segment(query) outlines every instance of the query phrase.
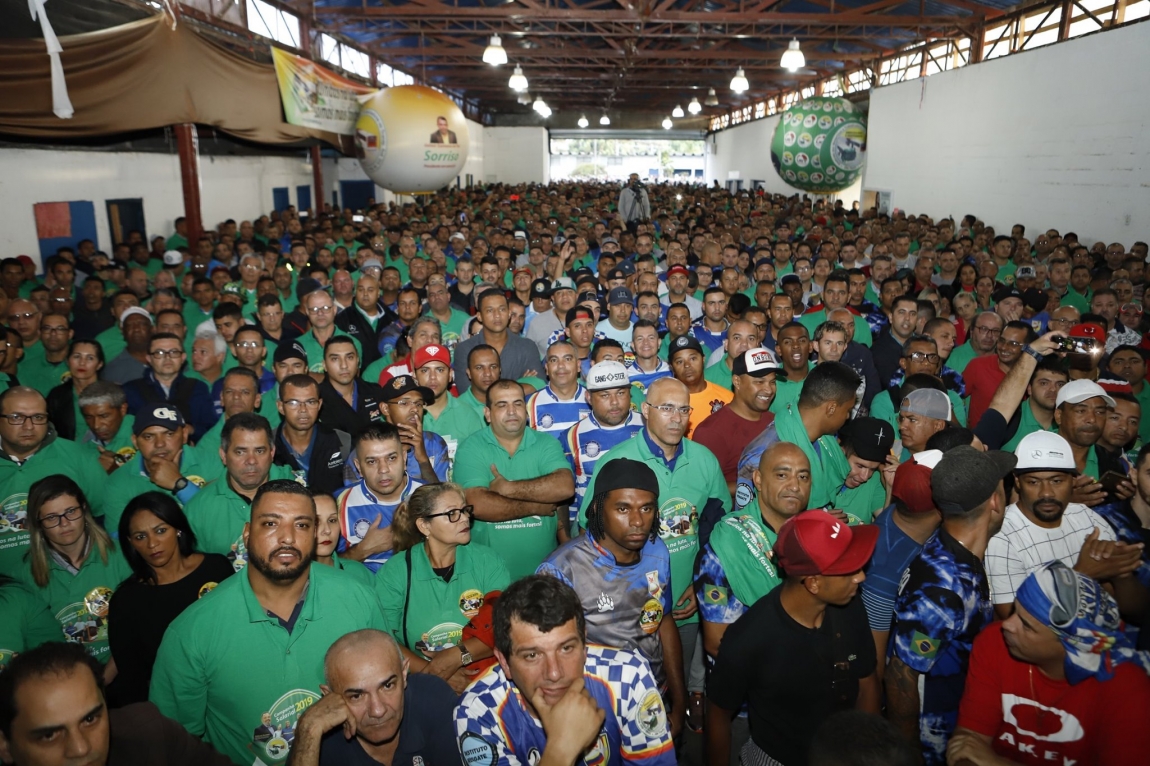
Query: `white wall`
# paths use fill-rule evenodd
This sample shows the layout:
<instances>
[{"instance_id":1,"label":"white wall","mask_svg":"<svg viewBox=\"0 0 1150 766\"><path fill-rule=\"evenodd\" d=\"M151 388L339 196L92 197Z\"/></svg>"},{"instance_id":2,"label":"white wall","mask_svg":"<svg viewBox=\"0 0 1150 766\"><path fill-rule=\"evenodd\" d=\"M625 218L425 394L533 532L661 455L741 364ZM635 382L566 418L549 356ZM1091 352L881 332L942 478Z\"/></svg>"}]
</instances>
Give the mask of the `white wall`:
<instances>
[{"instance_id":1,"label":"white wall","mask_svg":"<svg viewBox=\"0 0 1150 766\"><path fill-rule=\"evenodd\" d=\"M548 183L550 179L550 158L549 133L545 127L486 127L484 131L484 176L476 176L476 181L495 182L514 184L525 183Z\"/></svg>"},{"instance_id":2,"label":"white wall","mask_svg":"<svg viewBox=\"0 0 1150 766\"><path fill-rule=\"evenodd\" d=\"M1 149L0 154L0 209L5 211L4 225L0 227L0 255L28 254L39 261L39 250L32 204L90 199L94 206L99 248L110 252L112 241L104 200L122 198L143 198L147 236L167 236L174 232L174 219L184 213L178 157L174 154L93 152L26 149ZM226 219L254 218L272 209L272 187L289 186L292 203L296 202L295 186L312 183L311 173L304 168L302 151L299 159L280 157L201 157L201 195L204 226L209 228Z\"/></svg>"},{"instance_id":3,"label":"white wall","mask_svg":"<svg viewBox=\"0 0 1150 766\"><path fill-rule=\"evenodd\" d=\"M717 180L722 187L726 188L732 170L738 173L745 190L753 189L752 180L764 181L764 187L768 192L788 195L809 194L786 184L774 169L770 155L770 146L772 138L781 118L779 114L715 133L707 138L708 149L704 174L708 186ZM830 197L842 200L847 207L859 199L861 191L861 181Z\"/></svg>"},{"instance_id":4,"label":"white wall","mask_svg":"<svg viewBox=\"0 0 1150 766\"><path fill-rule=\"evenodd\" d=\"M1113 30L872 91L870 97L868 156L863 188L892 192L892 207L936 216L974 214L1001 233L1017 222L1027 225L1028 235L1049 228L1075 231L1083 241L1105 240L1125 243L1150 239L1150 99L1146 95L1145 67L1132 67L1132 62L1145 61L1150 43L1150 23Z\"/></svg>"}]
</instances>

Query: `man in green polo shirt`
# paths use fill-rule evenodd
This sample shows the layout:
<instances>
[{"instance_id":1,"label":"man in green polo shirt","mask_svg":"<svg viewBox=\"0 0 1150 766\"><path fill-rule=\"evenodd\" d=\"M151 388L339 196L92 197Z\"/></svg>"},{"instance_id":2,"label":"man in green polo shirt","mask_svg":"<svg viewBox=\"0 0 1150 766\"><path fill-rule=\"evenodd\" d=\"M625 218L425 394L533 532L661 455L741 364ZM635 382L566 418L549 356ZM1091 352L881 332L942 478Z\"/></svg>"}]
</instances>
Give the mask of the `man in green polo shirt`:
<instances>
[{"instance_id":1,"label":"man in green polo shirt","mask_svg":"<svg viewBox=\"0 0 1150 766\"><path fill-rule=\"evenodd\" d=\"M21 383L46 394L70 375L66 362L70 342L73 336L68 317L57 314L45 314L40 317L39 342L34 348L35 354L26 349L24 358L18 365L18 376Z\"/></svg>"},{"instance_id":2,"label":"man in green polo shirt","mask_svg":"<svg viewBox=\"0 0 1150 766\"><path fill-rule=\"evenodd\" d=\"M718 459L706 448L684 438L690 417L690 396L685 384L673 378L662 378L652 383L641 409L646 427L634 437L612 448L605 459L598 464L579 511L579 527L586 528L587 507L596 494L595 479L600 473L604 462L625 458L645 463L653 470L659 482L659 533L671 555L671 579L674 602L672 616L676 619L682 643L688 692L703 692L701 655L698 664L694 662L698 633L697 601L692 581L694 564L699 548L698 535L699 519L705 516L717 519L732 509L732 501Z\"/></svg>"},{"instance_id":3,"label":"man in green polo shirt","mask_svg":"<svg viewBox=\"0 0 1150 766\"><path fill-rule=\"evenodd\" d=\"M498 379L488 388L485 415L491 425L467 438L459 447L453 471L454 481L466 488L466 499L475 509L473 540L492 548L502 555L512 580L531 574L557 546L556 506L570 499L575 493L574 478L559 440L527 427L526 403L522 386L514 380Z\"/></svg>"},{"instance_id":4,"label":"man in green polo shirt","mask_svg":"<svg viewBox=\"0 0 1150 766\"><path fill-rule=\"evenodd\" d=\"M501 364L498 351L492 346L485 344L478 344L468 351L466 362L466 374L470 382L468 389L458 396L459 403L469 408L483 419L488 387L501 378Z\"/></svg>"},{"instance_id":5,"label":"man in green polo shirt","mask_svg":"<svg viewBox=\"0 0 1150 766\"><path fill-rule=\"evenodd\" d=\"M1108 370L1130 384L1133 394L1141 407L1142 415L1139 426L1139 438L1143 444L1150 443L1150 386L1146 382L1146 351L1133 345L1120 345L1111 353Z\"/></svg>"},{"instance_id":6,"label":"man in green polo shirt","mask_svg":"<svg viewBox=\"0 0 1150 766\"><path fill-rule=\"evenodd\" d=\"M77 423L75 442L88 446L96 456L105 472L110 473L132 459L137 453L132 441L133 416L129 415L126 398L122 388L117 384L105 381L95 381L87 386L77 398L77 404L83 419Z\"/></svg>"},{"instance_id":7,"label":"man in green polo shirt","mask_svg":"<svg viewBox=\"0 0 1150 766\"><path fill-rule=\"evenodd\" d=\"M332 296L325 290L316 290L306 295L301 302L301 307L305 310L310 323L310 329L302 335L295 339L304 349L308 359L309 372L324 373L324 347L327 341L338 332L335 324L336 308ZM362 347L358 339L351 337L359 358L363 358Z\"/></svg>"},{"instance_id":8,"label":"man in green polo shirt","mask_svg":"<svg viewBox=\"0 0 1150 766\"><path fill-rule=\"evenodd\" d=\"M214 426L205 433L196 443L197 448L205 455L215 455L221 446L221 436L224 425L233 416L243 413L257 413L262 415L262 398L259 392L259 380L251 370L240 367L235 367L223 376L220 392L220 403L223 408L223 413ZM278 422L273 425L269 419L269 424L274 428L278 426Z\"/></svg>"},{"instance_id":9,"label":"man in green polo shirt","mask_svg":"<svg viewBox=\"0 0 1150 766\"><path fill-rule=\"evenodd\" d=\"M28 387L17 386L0 393L0 574L14 575L26 569L29 564L23 558L28 549L30 537L25 520L28 490L34 482L53 474L65 474L72 478L89 497L98 497L107 476L89 448L71 441L58 438L48 421L47 403L40 393Z\"/></svg>"},{"instance_id":10,"label":"man in green polo shirt","mask_svg":"<svg viewBox=\"0 0 1150 766\"><path fill-rule=\"evenodd\" d=\"M811 311L803 314L799 320L808 330L812 336L819 325L826 321L830 313L838 309L847 308L849 297L849 277L846 271L839 270L827 275L822 293L823 308L817 311ZM848 338L868 347L873 343L871 330L865 318L852 312L854 333L852 338Z\"/></svg>"},{"instance_id":11,"label":"man in green polo shirt","mask_svg":"<svg viewBox=\"0 0 1150 766\"><path fill-rule=\"evenodd\" d=\"M728 328L726 337L723 341L724 354L717 360L707 366L704 371L704 379L728 390L733 390L732 379L732 360L744 354L747 350L759 346L761 341L753 324L744 319L732 321Z\"/></svg>"},{"instance_id":12,"label":"man in green polo shirt","mask_svg":"<svg viewBox=\"0 0 1150 766\"><path fill-rule=\"evenodd\" d=\"M214 452L207 456L200 449L186 445L191 432L177 408L162 403L149 406L140 412L133 422L132 443L136 453L125 465L115 471L105 484L103 490L92 498L94 509L104 515L105 528L113 540L118 539L119 520L127 504L138 495L151 491L163 491L171 495L183 506L190 502L202 487L222 475L222 466Z\"/></svg>"},{"instance_id":13,"label":"man in green polo shirt","mask_svg":"<svg viewBox=\"0 0 1150 766\"><path fill-rule=\"evenodd\" d=\"M953 349L947 360L947 366L961 374L972 359L994 353L1005 323L1001 316L992 311L984 311L978 315L968 333L969 337L966 343Z\"/></svg>"},{"instance_id":14,"label":"man in green polo shirt","mask_svg":"<svg viewBox=\"0 0 1150 766\"><path fill-rule=\"evenodd\" d=\"M299 717L321 696L324 653L341 636L366 627L389 631L376 595L366 586L332 568L312 563L315 547L316 507L306 488L288 479L266 482L255 493L242 528L242 543L252 565L244 572L221 583L210 596L194 603L168 628L154 667L150 698L160 711L209 743L235 763L280 766L287 761Z\"/></svg>"},{"instance_id":15,"label":"man in green polo shirt","mask_svg":"<svg viewBox=\"0 0 1150 766\"><path fill-rule=\"evenodd\" d=\"M468 407L458 398L451 395L450 391L452 371L450 353L444 345L432 344L418 349L412 353L413 374L419 385L431 390L435 398L431 404L425 407L423 419L424 430L441 435L447 443L450 459L454 460L458 444L471 435L486 426L482 413ZM493 356L498 365L498 354Z\"/></svg>"},{"instance_id":16,"label":"man in green polo shirt","mask_svg":"<svg viewBox=\"0 0 1150 766\"><path fill-rule=\"evenodd\" d=\"M258 489L269 480L295 478L289 466L273 465L274 453L273 433L266 419L252 413L240 413L229 419L222 430L219 454L225 469L224 475L206 486L188 503L185 511L201 551L226 555L238 572L247 562L248 554L242 534L249 512L250 503Z\"/></svg>"}]
</instances>

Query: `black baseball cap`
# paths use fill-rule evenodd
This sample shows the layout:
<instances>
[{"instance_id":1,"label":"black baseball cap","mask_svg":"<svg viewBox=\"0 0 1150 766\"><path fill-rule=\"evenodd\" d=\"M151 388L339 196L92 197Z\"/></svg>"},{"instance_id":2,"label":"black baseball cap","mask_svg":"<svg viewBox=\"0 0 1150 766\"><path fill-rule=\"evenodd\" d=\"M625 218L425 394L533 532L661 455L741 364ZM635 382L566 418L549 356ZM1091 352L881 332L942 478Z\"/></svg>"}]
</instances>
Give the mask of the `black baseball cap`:
<instances>
[{"instance_id":1,"label":"black baseball cap","mask_svg":"<svg viewBox=\"0 0 1150 766\"><path fill-rule=\"evenodd\" d=\"M156 426L162 427L169 431L175 431L185 425L185 421L179 409L173 405L165 403L155 405L138 412L134 419L132 431L134 435L138 436L148 428Z\"/></svg>"},{"instance_id":2,"label":"black baseball cap","mask_svg":"<svg viewBox=\"0 0 1150 766\"><path fill-rule=\"evenodd\" d=\"M419 386L414 377L406 374L395 376L382 387L382 400L386 403L396 400L408 393L415 392L420 394L425 405L431 404L435 398L433 392L428 388Z\"/></svg>"},{"instance_id":3,"label":"black baseball cap","mask_svg":"<svg viewBox=\"0 0 1150 766\"><path fill-rule=\"evenodd\" d=\"M291 359L297 359L307 363L307 355L302 345L294 341L279 344L273 356L273 364L281 363Z\"/></svg>"},{"instance_id":4,"label":"black baseball cap","mask_svg":"<svg viewBox=\"0 0 1150 766\"><path fill-rule=\"evenodd\" d=\"M966 513L982 504L992 495L1001 480L1014 469L1018 458L1012 453L994 450L985 452L968 445L961 445L946 452L932 471L931 486L935 506L945 515Z\"/></svg>"},{"instance_id":5,"label":"black baseball cap","mask_svg":"<svg viewBox=\"0 0 1150 766\"><path fill-rule=\"evenodd\" d=\"M536 278L531 284L530 292L533 297L549 298L552 293L551 285L549 280L545 278Z\"/></svg>"},{"instance_id":6,"label":"black baseball cap","mask_svg":"<svg viewBox=\"0 0 1150 766\"><path fill-rule=\"evenodd\" d=\"M707 356L700 342L691 335L684 335L676 338L671 342L668 353L668 362L672 361L676 353L691 350L696 351L705 357Z\"/></svg>"},{"instance_id":7,"label":"black baseball cap","mask_svg":"<svg viewBox=\"0 0 1150 766\"><path fill-rule=\"evenodd\" d=\"M885 464L887 456L889 456L895 439L894 429L887 421L872 417L861 417L849 422L848 427L844 435L847 441L852 447L855 455L865 460Z\"/></svg>"}]
</instances>

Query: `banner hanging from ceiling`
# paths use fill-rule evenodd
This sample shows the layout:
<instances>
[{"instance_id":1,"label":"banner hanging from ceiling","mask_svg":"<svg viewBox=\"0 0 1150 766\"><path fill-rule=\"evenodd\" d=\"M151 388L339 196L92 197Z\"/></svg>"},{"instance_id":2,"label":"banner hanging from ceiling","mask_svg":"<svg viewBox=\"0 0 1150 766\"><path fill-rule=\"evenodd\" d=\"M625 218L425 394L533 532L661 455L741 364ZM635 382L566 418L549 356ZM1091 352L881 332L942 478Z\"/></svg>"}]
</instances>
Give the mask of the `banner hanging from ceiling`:
<instances>
[{"instance_id":1,"label":"banner hanging from ceiling","mask_svg":"<svg viewBox=\"0 0 1150 766\"><path fill-rule=\"evenodd\" d=\"M342 77L310 60L273 47L272 54L286 123L350 136L355 135L361 96L375 92L375 88L368 87Z\"/></svg>"}]
</instances>

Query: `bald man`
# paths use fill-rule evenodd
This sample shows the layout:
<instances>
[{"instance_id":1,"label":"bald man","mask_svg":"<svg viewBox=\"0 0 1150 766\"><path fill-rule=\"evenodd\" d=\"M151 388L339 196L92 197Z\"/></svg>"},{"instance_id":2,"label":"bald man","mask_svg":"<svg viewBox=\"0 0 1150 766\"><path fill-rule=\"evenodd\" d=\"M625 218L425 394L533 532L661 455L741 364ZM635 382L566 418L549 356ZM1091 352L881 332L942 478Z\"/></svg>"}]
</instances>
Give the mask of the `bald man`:
<instances>
[{"instance_id":1,"label":"bald man","mask_svg":"<svg viewBox=\"0 0 1150 766\"><path fill-rule=\"evenodd\" d=\"M451 729L456 696L445 680L431 674L408 674L408 664L391 634L372 628L348 633L333 644L325 654L323 696L299 720L288 766L316 766L332 764L385 764L389 766L461 766L455 740L441 735Z\"/></svg>"}]
</instances>

